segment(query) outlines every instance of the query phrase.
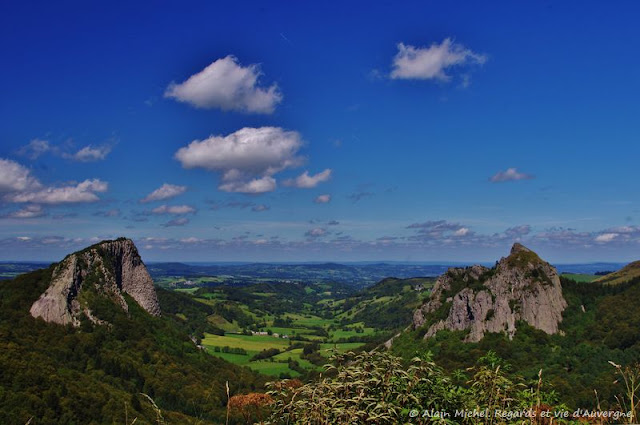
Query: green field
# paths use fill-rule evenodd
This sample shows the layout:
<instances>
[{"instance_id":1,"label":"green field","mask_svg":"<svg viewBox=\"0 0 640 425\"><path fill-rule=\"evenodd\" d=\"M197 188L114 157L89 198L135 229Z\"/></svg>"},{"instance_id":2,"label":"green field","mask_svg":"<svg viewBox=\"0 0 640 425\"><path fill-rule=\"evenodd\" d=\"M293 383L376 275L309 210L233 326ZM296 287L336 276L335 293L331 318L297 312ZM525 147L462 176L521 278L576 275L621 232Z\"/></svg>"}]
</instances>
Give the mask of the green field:
<instances>
[{"instance_id":1,"label":"green field","mask_svg":"<svg viewBox=\"0 0 640 425\"><path fill-rule=\"evenodd\" d=\"M306 371L319 370L335 349L341 352L356 350L366 344L383 342L390 331L389 327L397 327L406 323L398 320L380 323L379 316L385 316L390 304L393 314L406 316L406 321L410 321L411 312L420 301L412 281L399 279L384 280L370 291L363 291L328 282L321 283L285 282L270 278L254 278L251 285L221 285L213 287L202 287L197 290L183 286L178 292L191 296L206 311L205 324L223 331L225 335L220 335L209 328L202 329L206 336L201 341L209 354L272 376L296 376ZM276 349L281 353L266 359L251 361L259 352ZM255 335L248 332L270 332L272 335ZM235 276L239 282L242 276Z\"/></svg>"},{"instance_id":2,"label":"green field","mask_svg":"<svg viewBox=\"0 0 640 425\"><path fill-rule=\"evenodd\" d=\"M358 337L362 336L373 335L375 332L375 328L365 327L362 332L358 332L354 330L344 330L340 329L330 333L332 340L338 340L342 338Z\"/></svg>"},{"instance_id":3,"label":"green field","mask_svg":"<svg viewBox=\"0 0 640 425\"><path fill-rule=\"evenodd\" d=\"M300 373L289 368L288 363L289 358L298 362L300 366L306 369L311 369L316 367L306 360L301 358L302 349L296 349L289 351L283 351L289 348L289 340L271 336L253 335L228 334L224 336L205 334L205 338L202 341L202 345L206 347L209 354L222 358L234 364L247 366L253 370L267 375L278 376L282 374L286 374L292 377L299 376ZM273 357L273 360L250 361L251 357L268 348L276 348L284 352ZM215 352L215 347L224 347L226 346L232 348L241 348L247 351L247 355L221 352Z\"/></svg>"},{"instance_id":4,"label":"green field","mask_svg":"<svg viewBox=\"0 0 640 425\"><path fill-rule=\"evenodd\" d=\"M271 348L286 349L289 345L288 339L276 338L271 336L253 335L229 334L222 336L217 335L205 334L205 338L201 342L205 347L214 346L222 347L227 346L233 348L242 348L249 352L255 354L263 350Z\"/></svg>"},{"instance_id":5,"label":"green field","mask_svg":"<svg viewBox=\"0 0 640 425\"><path fill-rule=\"evenodd\" d=\"M248 366L253 370L266 375L274 376L278 376L283 373L288 374L293 377L299 376L301 374L298 372L290 369L287 362L265 361L259 361L255 362L251 362Z\"/></svg>"},{"instance_id":6,"label":"green field","mask_svg":"<svg viewBox=\"0 0 640 425\"><path fill-rule=\"evenodd\" d=\"M195 287L191 288L179 288L175 289L175 291L180 292L191 294L195 293L199 288Z\"/></svg>"},{"instance_id":7,"label":"green field","mask_svg":"<svg viewBox=\"0 0 640 425\"><path fill-rule=\"evenodd\" d=\"M289 340L272 336L229 334L223 336L206 334L201 344L206 347L209 354L216 356L238 365L242 365L264 374L274 376L278 376L284 373L293 377L301 375L297 371L290 369L288 365L289 359L298 362L299 366L308 370L321 369L302 357L303 349L297 348L286 351L289 347ZM334 350L341 353L357 349L364 344L359 342L352 343L320 343L320 354L328 359ZM278 348L282 353L273 356L272 360L250 361L251 357L268 348ZM246 349L247 354L226 353L219 351L215 351L215 347L225 347Z\"/></svg>"},{"instance_id":8,"label":"green field","mask_svg":"<svg viewBox=\"0 0 640 425\"><path fill-rule=\"evenodd\" d=\"M599 276L594 275L586 274L563 273L561 276L568 279L572 280L576 282L591 282L602 276Z\"/></svg>"}]
</instances>

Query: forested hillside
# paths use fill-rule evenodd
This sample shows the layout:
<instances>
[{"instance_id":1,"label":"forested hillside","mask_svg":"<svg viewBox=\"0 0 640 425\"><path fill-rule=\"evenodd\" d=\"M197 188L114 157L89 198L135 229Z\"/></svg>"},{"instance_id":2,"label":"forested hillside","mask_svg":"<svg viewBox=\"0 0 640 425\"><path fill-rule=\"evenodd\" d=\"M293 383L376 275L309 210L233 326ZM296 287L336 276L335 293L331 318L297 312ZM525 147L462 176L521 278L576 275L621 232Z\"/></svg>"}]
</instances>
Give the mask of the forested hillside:
<instances>
[{"instance_id":1,"label":"forested hillside","mask_svg":"<svg viewBox=\"0 0 640 425\"><path fill-rule=\"evenodd\" d=\"M232 393L262 389L264 380L248 370L234 366L204 352L189 339L187 330L191 326L177 326L171 317L156 318L149 315L134 302L129 302L129 315L106 298L95 306L94 313L98 318L109 321L110 325L97 326L84 319L79 329L45 322L30 316L28 309L49 284L53 267L22 275L0 285L0 424L53 424L99 424L130 423L137 417L136 424L156 423L156 413L146 394L155 401L168 421L175 424L204 423L220 423L225 414L226 396L225 382L229 382ZM176 307L160 296L162 308L169 312ZM202 330L196 325L194 331Z\"/></svg>"}]
</instances>

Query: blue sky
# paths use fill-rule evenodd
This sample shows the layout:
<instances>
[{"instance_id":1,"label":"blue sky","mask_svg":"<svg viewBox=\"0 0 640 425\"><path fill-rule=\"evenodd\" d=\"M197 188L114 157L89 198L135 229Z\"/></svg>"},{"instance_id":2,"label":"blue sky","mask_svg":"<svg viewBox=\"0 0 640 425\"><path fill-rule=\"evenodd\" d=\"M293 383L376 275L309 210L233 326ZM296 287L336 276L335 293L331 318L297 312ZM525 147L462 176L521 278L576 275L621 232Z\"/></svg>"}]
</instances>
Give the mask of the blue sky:
<instances>
[{"instance_id":1,"label":"blue sky","mask_svg":"<svg viewBox=\"0 0 640 425\"><path fill-rule=\"evenodd\" d=\"M640 10L636 2L407 2L386 4L307 2L164 3L122 2L3 3L0 10L1 87L0 110L0 260L58 260L70 251L102 239L123 236L133 237L146 260L237 261L323 261L392 260L415 261L492 261L505 254L513 241L521 241L552 262L626 261L640 259L639 136L640 32L635 18Z\"/></svg>"}]
</instances>

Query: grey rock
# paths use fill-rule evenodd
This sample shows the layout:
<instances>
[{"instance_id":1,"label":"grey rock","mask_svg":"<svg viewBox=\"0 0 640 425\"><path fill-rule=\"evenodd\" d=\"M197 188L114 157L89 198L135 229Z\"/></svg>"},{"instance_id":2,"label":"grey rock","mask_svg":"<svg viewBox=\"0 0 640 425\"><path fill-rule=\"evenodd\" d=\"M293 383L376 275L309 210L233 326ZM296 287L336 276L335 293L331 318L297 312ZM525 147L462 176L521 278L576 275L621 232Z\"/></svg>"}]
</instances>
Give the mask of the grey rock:
<instances>
[{"instance_id":1,"label":"grey rock","mask_svg":"<svg viewBox=\"0 0 640 425\"><path fill-rule=\"evenodd\" d=\"M479 342L487 332L505 332L511 339L516 331L516 323L520 320L526 321L529 325L550 334L558 333L563 311L567 305L562 293L560 281L556 269L542 260L534 252L517 243L513 247L509 256L501 259L494 268L490 269L479 265L465 268L452 268L437 279L429 300L414 312L413 327L418 328L430 323L424 337L429 339L442 329L468 331L466 342Z\"/></svg>"},{"instance_id":2,"label":"grey rock","mask_svg":"<svg viewBox=\"0 0 640 425\"><path fill-rule=\"evenodd\" d=\"M45 291L32 305L30 312L33 317L42 317L45 321L66 325L79 326L82 313L95 324L105 323L94 316L81 295L86 286L92 284L100 295L108 297L128 312L129 307L123 293L129 294L144 310L154 316L159 316L161 312L153 282L133 242L128 239L121 238L113 241L105 241L69 255L55 267L49 287Z\"/></svg>"}]
</instances>

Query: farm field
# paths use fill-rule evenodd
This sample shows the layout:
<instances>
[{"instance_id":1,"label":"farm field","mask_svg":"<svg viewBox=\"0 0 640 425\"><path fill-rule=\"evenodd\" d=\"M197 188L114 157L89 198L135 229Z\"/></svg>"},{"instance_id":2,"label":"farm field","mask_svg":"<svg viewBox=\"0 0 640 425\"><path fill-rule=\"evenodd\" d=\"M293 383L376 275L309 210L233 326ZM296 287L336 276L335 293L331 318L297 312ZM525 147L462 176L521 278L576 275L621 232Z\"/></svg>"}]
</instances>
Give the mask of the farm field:
<instances>
[{"instance_id":1,"label":"farm field","mask_svg":"<svg viewBox=\"0 0 640 425\"><path fill-rule=\"evenodd\" d=\"M195 276L189 279L161 276L162 285L182 300L189 300L191 313L177 308L172 314L184 324L197 317L199 325L192 327L193 334L210 355L218 357L237 365L246 366L259 373L280 378L305 376L311 373L319 372L333 354L374 348L387 340L410 322L414 309L428 293L433 282L431 278L387 279L365 289L337 282L305 283L294 281L276 281L267 277L255 277L250 284L226 284L206 285L214 276ZM183 283L188 280L189 287Z\"/></svg>"},{"instance_id":2,"label":"farm field","mask_svg":"<svg viewBox=\"0 0 640 425\"><path fill-rule=\"evenodd\" d=\"M572 280L576 282L592 282L602 276L599 276L590 274L574 273L563 273L562 276L568 279Z\"/></svg>"},{"instance_id":3,"label":"farm field","mask_svg":"<svg viewBox=\"0 0 640 425\"><path fill-rule=\"evenodd\" d=\"M238 365L247 366L253 370L271 376L289 376L293 377L300 376L300 371L289 368L291 360L297 362L299 367L306 370L320 370L322 365L315 365L303 357L303 348L292 348L290 340L271 336L255 335L227 334L223 336L206 334L201 344L206 348L208 353ZM317 353L328 361L334 350L341 353L348 351L356 350L365 344L361 342L353 343L320 343ZM266 360L260 360L252 361L251 358L263 351L276 348L279 353ZM228 352L228 349L244 349L245 354Z\"/></svg>"}]
</instances>

